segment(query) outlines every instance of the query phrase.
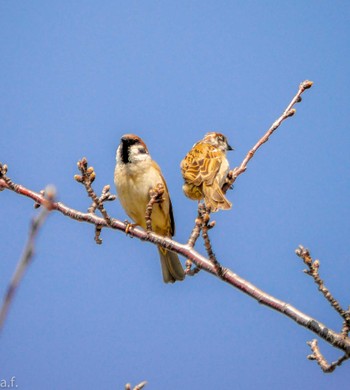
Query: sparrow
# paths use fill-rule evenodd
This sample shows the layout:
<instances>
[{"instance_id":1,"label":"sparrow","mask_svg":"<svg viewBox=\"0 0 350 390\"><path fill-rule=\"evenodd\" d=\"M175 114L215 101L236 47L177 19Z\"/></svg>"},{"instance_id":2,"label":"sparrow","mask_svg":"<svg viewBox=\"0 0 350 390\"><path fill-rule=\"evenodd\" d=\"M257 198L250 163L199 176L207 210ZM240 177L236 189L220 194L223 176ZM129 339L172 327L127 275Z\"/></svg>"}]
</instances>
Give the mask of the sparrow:
<instances>
[{"instance_id":1,"label":"sparrow","mask_svg":"<svg viewBox=\"0 0 350 390\"><path fill-rule=\"evenodd\" d=\"M164 190L162 201L154 204L151 216L152 222L152 230L157 234L171 238L175 233L175 226L171 201L166 183L159 166L151 157L147 147L141 138L133 134L127 134L122 136L121 141L116 153L116 165L114 175L114 180L119 200L126 213L136 224L146 230L146 221L145 216L147 206L150 200L150 196L149 191L161 185ZM183 280L186 276L177 254L158 246L164 283L172 283Z\"/></svg>"},{"instance_id":2,"label":"sparrow","mask_svg":"<svg viewBox=\"0 0 350 390\"><path fill-rule=\"evenodd\" d=\"M224 184L229 170L229 163L226 157L226 152L234 149L228 143L227 139L223 134L215 132L208 132L202 140L196 143L181 162L181 170L184 180L183 191L188 198L199 201L204 198L206 207L210 206L212 213L220 209L226 210L231 208L232 204L227 200L222 190Z\"/></svg>"}]
</instances>

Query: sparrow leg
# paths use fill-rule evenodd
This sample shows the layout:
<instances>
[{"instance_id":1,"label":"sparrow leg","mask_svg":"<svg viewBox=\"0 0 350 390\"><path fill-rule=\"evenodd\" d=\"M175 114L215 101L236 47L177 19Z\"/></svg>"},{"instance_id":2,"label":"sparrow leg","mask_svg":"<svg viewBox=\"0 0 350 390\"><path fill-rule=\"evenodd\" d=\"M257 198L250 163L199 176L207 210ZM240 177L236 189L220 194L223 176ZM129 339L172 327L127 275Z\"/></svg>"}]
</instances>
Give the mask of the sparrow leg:
<instances>
[{"instance_id":1,"label":"sparrow leg","mask_svg":"<svg viewBox=\"0 0 350 390\"><path fill-rule=\"evenodd\" d=\"M130 223L129 221L125 220L124 222L126 225L125 232L128 236L130 230L139 225L135 223Z\"/></svg>"},{"instance_id":2,"label":"sparrow leg","mask_svg":"<svg viewBox=\"0 0 350 390\"><path fill-rule=\"evenodd\" d=\"M234 186L231 183L232 178L233 180L233 171L229 171L229 173L228 173L224 183L222 187L222 190L225 195L228 190L232 190Z\"/></svg>"}]
</instances>

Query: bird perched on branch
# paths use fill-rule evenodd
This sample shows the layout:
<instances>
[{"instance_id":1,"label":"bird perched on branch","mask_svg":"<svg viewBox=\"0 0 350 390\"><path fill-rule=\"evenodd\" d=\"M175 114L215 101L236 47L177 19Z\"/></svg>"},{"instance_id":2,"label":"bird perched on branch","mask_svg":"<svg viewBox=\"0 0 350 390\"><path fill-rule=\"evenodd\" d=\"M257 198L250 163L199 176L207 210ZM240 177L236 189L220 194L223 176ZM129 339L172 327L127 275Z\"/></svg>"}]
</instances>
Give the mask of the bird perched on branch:
<instances>
[{"instance_id":1,"label":"bird perched on branch","mask_svg":"<svg viewBox=\"0 0 350 390\"><path fill-rule=\"evenodd\" d=\"M224 184L229 170L229 164L226 156L226 152L234 149L228 143L227 139L223 134L215 132L208 132L201 141L197 142L181 162L181 171L185 182L183 186L183 190L186 196L194 200L200 200L204 198L205 205L210 207L213 212L219 209L230 209L232 205L226 198L222 190Z\"/></svg>"},{"instance_id":2,"label":"bird perched on branch","mask_svg":"<svg viewBox=\"0 0 350 390\"><path fill-rule=\"evenodd\" d=\"M175 226L171 201L165 180L159 167L156 162L152 160L146 145L139 136L131 134L122 135L121 141L116 153L116 166L114 176L114 180L118 196L121 204L128 216L138 225L146 230L146 210L150 200L150 191L158 188L162 188L162 199L154 204L151 215L152 225L152 231L160 235L168 237L172 237L175 232ZM158 246L164 283L171 283L185 279L185 274L177 254Z\"/></svg>"}]
</instances>

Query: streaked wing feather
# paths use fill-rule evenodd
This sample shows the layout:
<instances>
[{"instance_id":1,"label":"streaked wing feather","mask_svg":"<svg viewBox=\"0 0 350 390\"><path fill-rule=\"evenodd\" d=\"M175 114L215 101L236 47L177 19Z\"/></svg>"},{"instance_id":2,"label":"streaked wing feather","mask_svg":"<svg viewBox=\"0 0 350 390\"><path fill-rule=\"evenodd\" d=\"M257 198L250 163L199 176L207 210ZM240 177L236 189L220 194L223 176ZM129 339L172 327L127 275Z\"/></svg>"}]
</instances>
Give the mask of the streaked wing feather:
<instances>
[{"instance_id":1,"label":"streaked wing feather","mask_svg":"<svg viewBox=\"0 0 350 390\"><path fill-rule=\"evenodd\" d=\"M205 153L201 150L193 148L186 157L181 164L182 173L186 181L197 186L201 185L204 181L207 185L212 185L213 181L217 174L220 168L222 160L221 156L221 152L216 150L212 145L206 145ZM203 158L203 154L205 155Z\"/></svg>"}]
</instances>

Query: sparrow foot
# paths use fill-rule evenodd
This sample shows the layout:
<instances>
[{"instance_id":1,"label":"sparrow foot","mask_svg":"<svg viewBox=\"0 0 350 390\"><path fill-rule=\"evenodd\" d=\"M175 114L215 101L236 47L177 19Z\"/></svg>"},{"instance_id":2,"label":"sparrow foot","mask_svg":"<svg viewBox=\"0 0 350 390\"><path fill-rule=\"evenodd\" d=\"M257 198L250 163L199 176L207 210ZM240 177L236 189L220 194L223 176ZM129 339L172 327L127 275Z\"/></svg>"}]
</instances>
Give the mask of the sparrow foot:
<instances>
[{"instance_id":1,"label":"sparrow foot","mask_svg":"<svg viewBox=\"0 0 350 390\"><path fill-rule=\"evenodd\" d=\"M130 223L129 221L125 220L124 222L126 225L125 229L125 233L128 235L130 231L131 230L135 227L139 225L135 223Z\"/></svg>"}]
</instances>

